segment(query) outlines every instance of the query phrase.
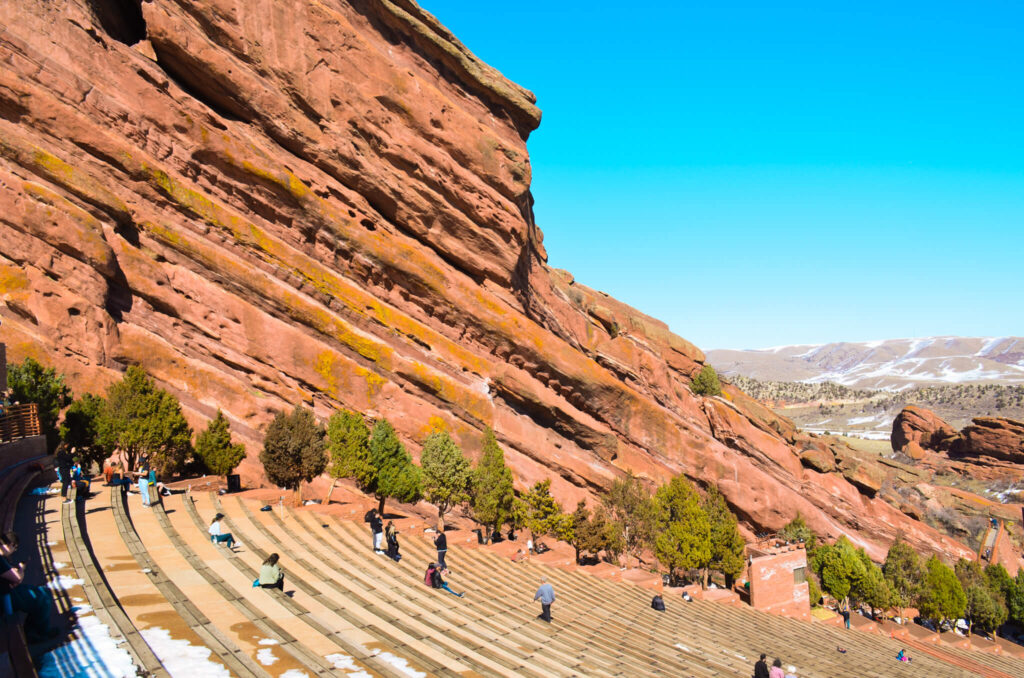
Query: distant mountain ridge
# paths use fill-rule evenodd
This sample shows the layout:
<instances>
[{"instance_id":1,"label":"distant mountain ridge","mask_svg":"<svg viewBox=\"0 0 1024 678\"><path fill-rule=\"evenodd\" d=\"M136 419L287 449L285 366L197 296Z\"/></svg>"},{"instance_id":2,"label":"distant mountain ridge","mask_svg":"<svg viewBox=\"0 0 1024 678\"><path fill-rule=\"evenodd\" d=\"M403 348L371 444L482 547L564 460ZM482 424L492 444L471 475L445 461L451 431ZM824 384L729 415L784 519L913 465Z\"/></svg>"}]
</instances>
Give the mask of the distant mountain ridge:
<instances>
[{"instance_id":1,"label":"distant mountain ridge","mask_svg":"<svg viewBox=\"0 0 1024 678\"><path fill-rule=\"evenodd\" d=\"M725 375L741 375L760 380L809 382L832 382L853 388L898 390L957 383L1024 384L1024 337L984 337L978 338L945 336L863 342L838 342L816 345L796 345L754 350L715 349L706 352L708 362Z\"/></svg>"}]
</instances>

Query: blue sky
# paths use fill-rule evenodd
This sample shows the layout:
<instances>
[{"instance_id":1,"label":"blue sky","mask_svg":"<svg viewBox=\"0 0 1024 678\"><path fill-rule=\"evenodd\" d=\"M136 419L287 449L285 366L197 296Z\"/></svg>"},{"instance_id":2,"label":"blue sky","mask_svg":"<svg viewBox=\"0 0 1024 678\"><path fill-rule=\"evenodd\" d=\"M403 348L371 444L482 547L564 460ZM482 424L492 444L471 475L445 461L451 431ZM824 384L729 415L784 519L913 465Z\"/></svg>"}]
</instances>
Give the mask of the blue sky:
<instances>
[{"instance_id":1,"label":"blue sky","mask_svg":"<svg viewBox=\"0 0 1024 678\"><path fill-rule=\"evenodd\" d=\"M797 3L647 3L421 0L470 50L537 95L544 119L529 140L537 221L545 234L549 263L659 319L702 348L754 348L785 344L940 335L983 336L1024 335L1024 5L1014 2Z\"/></svg>"}]
</instances>

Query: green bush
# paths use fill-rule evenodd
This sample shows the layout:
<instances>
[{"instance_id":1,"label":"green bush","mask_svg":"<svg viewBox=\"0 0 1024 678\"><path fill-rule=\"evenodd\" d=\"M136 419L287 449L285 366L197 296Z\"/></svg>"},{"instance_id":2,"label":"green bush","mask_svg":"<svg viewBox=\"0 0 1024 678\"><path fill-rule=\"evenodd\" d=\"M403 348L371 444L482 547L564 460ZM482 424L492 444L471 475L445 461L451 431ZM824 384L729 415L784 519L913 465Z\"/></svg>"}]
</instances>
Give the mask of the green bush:
<instances>
[{"instance_id":1,"label":"green bush","mask_svg":"<svg viewBox=\"0 0 1024 678\"><path fill-rule=\"evenodd\" d=\"M716 371L709 365L704 365L697 377L693 379L690 385L691 390L697 395L714 396L721 395L721 386Z\"/></svg>"}]
</instances>

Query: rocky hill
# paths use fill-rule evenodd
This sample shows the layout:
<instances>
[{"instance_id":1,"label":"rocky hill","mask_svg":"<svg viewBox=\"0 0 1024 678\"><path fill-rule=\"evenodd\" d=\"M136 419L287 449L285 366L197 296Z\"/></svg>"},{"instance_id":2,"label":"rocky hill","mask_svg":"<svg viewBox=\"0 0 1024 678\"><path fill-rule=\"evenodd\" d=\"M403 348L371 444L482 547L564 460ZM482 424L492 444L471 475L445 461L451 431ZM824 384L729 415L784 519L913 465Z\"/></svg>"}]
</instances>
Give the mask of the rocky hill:
<instances>
[{"instance_id":1,"label":"rocky hill","mask_svg":"<svg viewBox=\"0 0 1024 678\"><path fill-rule=\"evenodd\" d=\"M955 557L969 552L968 533L922 520L920 504L902 501L897 491L923 482L911 472L852 450L836 440L805 434L732 386L720 397L696 397L687 387L706 357L659 322L548 267L541 232L533 218L527 137L541 119L532 95L482 63L432 17L409 0L308 0L283 5L275 0L0 0L5 21L0 31L0 334L12 361L31 355L66 372L75 391L101 390L129 364L140 364L180 398L195 425L222 408L250 449L241 471L250 483L262 476L256 457L261 429L276 411L304 401L323 417L342 406L390 418L415 451L431 423L443 422L470 455L477 453L486 426L496 430L520 487L551 476L555 494L566 503L592 494L628 470L659 484L678 472L719 487L749 532L778 529L800 511L821 535L849 534L877 558L900 531L919 548Z\"/></svg>"},{"instance_id":2,"label":"rocky hill","mask_svg":"<svg viewBox=\"0 0 1024 678\"><path fill-rule=\"evenodd\" d=\"M953 384L891 391L883 390L852 389L832 382L787 382L761 381L737 375L728 378L737 386L753 397L763 402L779 414L788 417L802 429L815 432L831 432L888 440L894 419L905 406L912 405L927 407L955 426L966 426L975 416L989 416L1024 419L1024 386L996 384Z\"/></svg>"},{"instance_id":3,"label":"rocky hill","mask_svg":"<svg viewBox=\"0 0 1024 678\"><path fill-rule=\"evenodd\" d=\"M1010 385L1024 385L1024 337L978 338L952 337L930 337L867 342L843 342L818 345L785 346L759 350L713 350L708 352L708 361L724 374L737 374L760 380L815 383L830 382L856 389L876 389L899 390L955 383L996 383Z\"/></svg>"}]
</instances>

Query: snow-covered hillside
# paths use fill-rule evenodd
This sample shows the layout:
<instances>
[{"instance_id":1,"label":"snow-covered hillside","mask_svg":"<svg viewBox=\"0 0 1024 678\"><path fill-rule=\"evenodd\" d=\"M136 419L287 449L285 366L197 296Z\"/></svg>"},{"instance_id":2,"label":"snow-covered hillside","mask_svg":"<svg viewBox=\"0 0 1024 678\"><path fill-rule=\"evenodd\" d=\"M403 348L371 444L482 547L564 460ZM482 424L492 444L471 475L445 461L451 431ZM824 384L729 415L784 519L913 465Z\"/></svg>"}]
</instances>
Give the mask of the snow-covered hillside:
<instances>
[{"instance_id":1,"label":"snow-covered hillside","mask_svg":"<svg viewBox=\"0 0 1024 678\"><path fill-rule=\"evenodd\" d=\"M925 386L955 383L983 383L1024 384L1024 337L975 338L953 337L931 337L927 338L787 346L756 350L711 350L706 352L708 360L717 370L726 374L739 374L761 380L819 382L830 381L854 388L899 390Z\"/></svg>"}]
</instances>

